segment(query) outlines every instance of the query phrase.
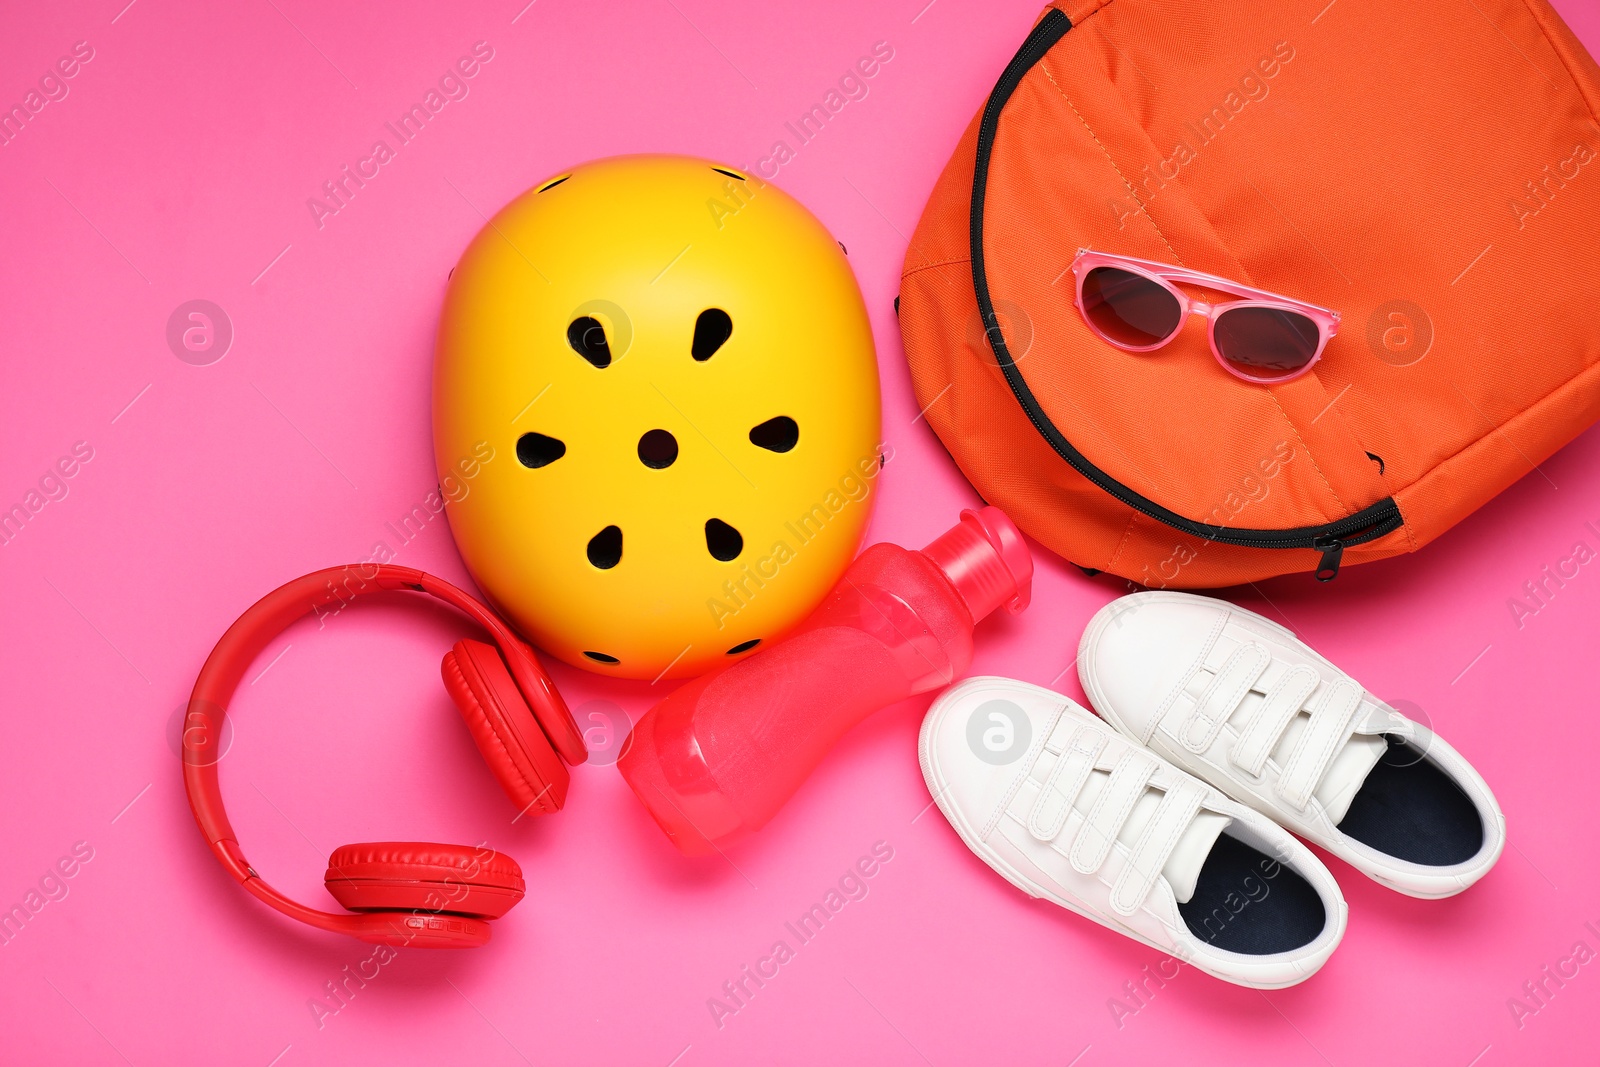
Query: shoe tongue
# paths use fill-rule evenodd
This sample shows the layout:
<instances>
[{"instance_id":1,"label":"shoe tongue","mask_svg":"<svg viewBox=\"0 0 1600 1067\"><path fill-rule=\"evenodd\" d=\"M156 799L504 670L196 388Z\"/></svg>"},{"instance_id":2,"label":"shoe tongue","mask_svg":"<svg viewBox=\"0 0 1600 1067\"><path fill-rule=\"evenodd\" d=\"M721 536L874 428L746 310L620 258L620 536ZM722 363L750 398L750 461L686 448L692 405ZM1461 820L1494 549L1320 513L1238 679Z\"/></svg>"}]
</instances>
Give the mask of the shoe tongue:
<instances>
[{"instance_id":1,"label":"shoe tongue","mask_svg":"<svg viewBox=\"0 0 1600 1067\"><path fill-rule=\"evenodd\" d=\"M1232 818L1201 808L1179 836L1162 869L1162 873L1171 886L1178 903L1186 903L1192 898L1200 871L1222 830L1232 822ZM1145 827L1154 816L1161 802L1161 792L1147 789L1139 798L1118 834L1118 841L1131 848L1136 845ZM1085 813L1092 808L1095 800L1108 778L1106 772L1095 770L1074 805Z\"/></svg>"},{"instance_id":2,"label":"shoe tongue","mask_svg":"<svg viewBox=\"0 0 1600 1067\"><path fill-rule=\"evenodd\" d=\"M1223 829L1232 822L1231 817L1201 809L1180 837L1163 870L1178 903L1186 903L1193 897L1199 873Z\"/></svg>"},{"instance_id":3,"label":"shoe tongue","mask_svg":"<svg viewBox=\"0 0 1600 1067\"><path fill-rule=\"evenodd\" d=\"M1336 826L1347 813L1350 805L1369 773L1389 747L1381 735L1354 734L1339 752L1318 784L1314 794L1327 812L1331 822ZM1309 717L1302 713L1293 720L1278 744L1275 754L1281 765L1293 751L1303 731L1309 727Z\"/></svg>"},{"instance_id":4,"label":"shoe tongue","mask_svg":"<svg viewBox=\"0 0 1600 1067\"><path fill-rule=\"evenodd\" d=\"M1387 741L1381 736L1369 735L1354 735L1334 760L1315 793L1335 826L1341 822L1372 768L1379 762L1388 747Z\"/></svg>"}]
</instances>

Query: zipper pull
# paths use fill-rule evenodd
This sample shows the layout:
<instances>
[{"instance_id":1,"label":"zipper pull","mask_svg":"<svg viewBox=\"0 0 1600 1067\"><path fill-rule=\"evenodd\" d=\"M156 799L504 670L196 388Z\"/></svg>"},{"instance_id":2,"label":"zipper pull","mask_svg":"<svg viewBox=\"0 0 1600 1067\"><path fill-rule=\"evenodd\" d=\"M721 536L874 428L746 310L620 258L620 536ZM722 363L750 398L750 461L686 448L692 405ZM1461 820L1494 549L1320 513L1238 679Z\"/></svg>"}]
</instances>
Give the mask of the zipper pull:
<instances>
[{"instance_id":1,"label":"zipper pull","mask_svg":"<svg viewBox=\"0 0 1600 1067\"><path fill-rule=\"evenodd\" d=\"M1313 541L1312 547L1321 550L1322 556L1315 573L1316 580L1320 582L1332 581L1338 575L1344 548L1343 542L1335 537L1319 537Z\"/></svg>"}]
</instances>

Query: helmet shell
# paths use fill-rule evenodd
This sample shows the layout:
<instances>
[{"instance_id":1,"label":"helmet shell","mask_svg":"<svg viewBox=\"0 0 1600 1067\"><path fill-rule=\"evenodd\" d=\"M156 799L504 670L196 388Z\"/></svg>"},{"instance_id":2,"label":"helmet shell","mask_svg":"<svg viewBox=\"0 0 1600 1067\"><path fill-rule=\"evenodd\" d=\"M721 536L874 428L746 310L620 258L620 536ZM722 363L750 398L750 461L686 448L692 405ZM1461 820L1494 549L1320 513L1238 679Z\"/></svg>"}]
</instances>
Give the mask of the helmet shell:
<instances>
[{"instance_id":1,"label":"helmet shell","mask_svg":"<svg viewBox=\"0 0 1600 1067\"><path fill-rule=\"evenodd\" d=\"M840 246L804 207L775 187L729 167L690 157L642 155L593 161L541 183L503 208L473 240L451 275L438 333L434 383L434 448L451 527L469 571L500 612L534 643L571 664L621 677L692 677L772 640L808 614L838 579L860 546L879 468L880 399L873 339L862 298Z\"/></svg>"}]
</instances>

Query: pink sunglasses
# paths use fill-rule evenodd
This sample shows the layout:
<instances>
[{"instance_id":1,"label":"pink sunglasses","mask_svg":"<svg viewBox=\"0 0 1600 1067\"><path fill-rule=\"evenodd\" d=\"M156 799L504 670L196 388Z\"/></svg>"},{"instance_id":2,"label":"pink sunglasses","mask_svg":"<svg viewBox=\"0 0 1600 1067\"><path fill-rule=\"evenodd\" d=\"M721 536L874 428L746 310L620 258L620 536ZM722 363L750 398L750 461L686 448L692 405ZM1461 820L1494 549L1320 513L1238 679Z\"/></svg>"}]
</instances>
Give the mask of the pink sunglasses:
<instances>
[{"instance_id":1,"label":"pink sunglasses","mask_svg":"<svg viewBox=\"0 0 1600 1067\"><path fill-rule=\"evenodd\" d=\"M1129 351L1146 352L1164 347L1177 335L1187 314L1206 316L1211 350L1220 365L1235 377L1255 383L1283 383L1305 374L1319 359L1328 341L1337 334L1340 313L1207 274L1166 264L1080 249L1072 265L1076 280L1075 303L1088 326L1106 342ZM1243 299L1211 303L1191 299L1176 287L1180 284L1218 290Z\"/></svg>"}]
</instances>

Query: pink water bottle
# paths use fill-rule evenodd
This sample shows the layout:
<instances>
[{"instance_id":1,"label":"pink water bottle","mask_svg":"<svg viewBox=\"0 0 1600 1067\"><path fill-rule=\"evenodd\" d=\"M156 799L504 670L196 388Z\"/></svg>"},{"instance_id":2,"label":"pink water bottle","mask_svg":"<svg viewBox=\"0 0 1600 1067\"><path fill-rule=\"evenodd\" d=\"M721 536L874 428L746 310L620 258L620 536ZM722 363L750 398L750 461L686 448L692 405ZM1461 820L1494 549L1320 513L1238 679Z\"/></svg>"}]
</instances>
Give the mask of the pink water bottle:
<instances>
[{"instance_id":1,"label":"pink water bottle","mask_svg":"<svg viewBox=\"0 0 1600 1067\"><path fill-rule=\"evenodd\" d=\"M1016 614L1028 605L1033 562L1017 527L996 507L962 511L961 522L919 552L883 542L869 547L854 562L821 605L786 639L740 662L687 683L660 702L635 725L618 765L628 784L676 845L687 854L705 854L763 826L796 790L832 746L847 731L872 712L907 697L947 685L970 667L974 625L1003 604Z\"/></svg>"}]
</instances>

